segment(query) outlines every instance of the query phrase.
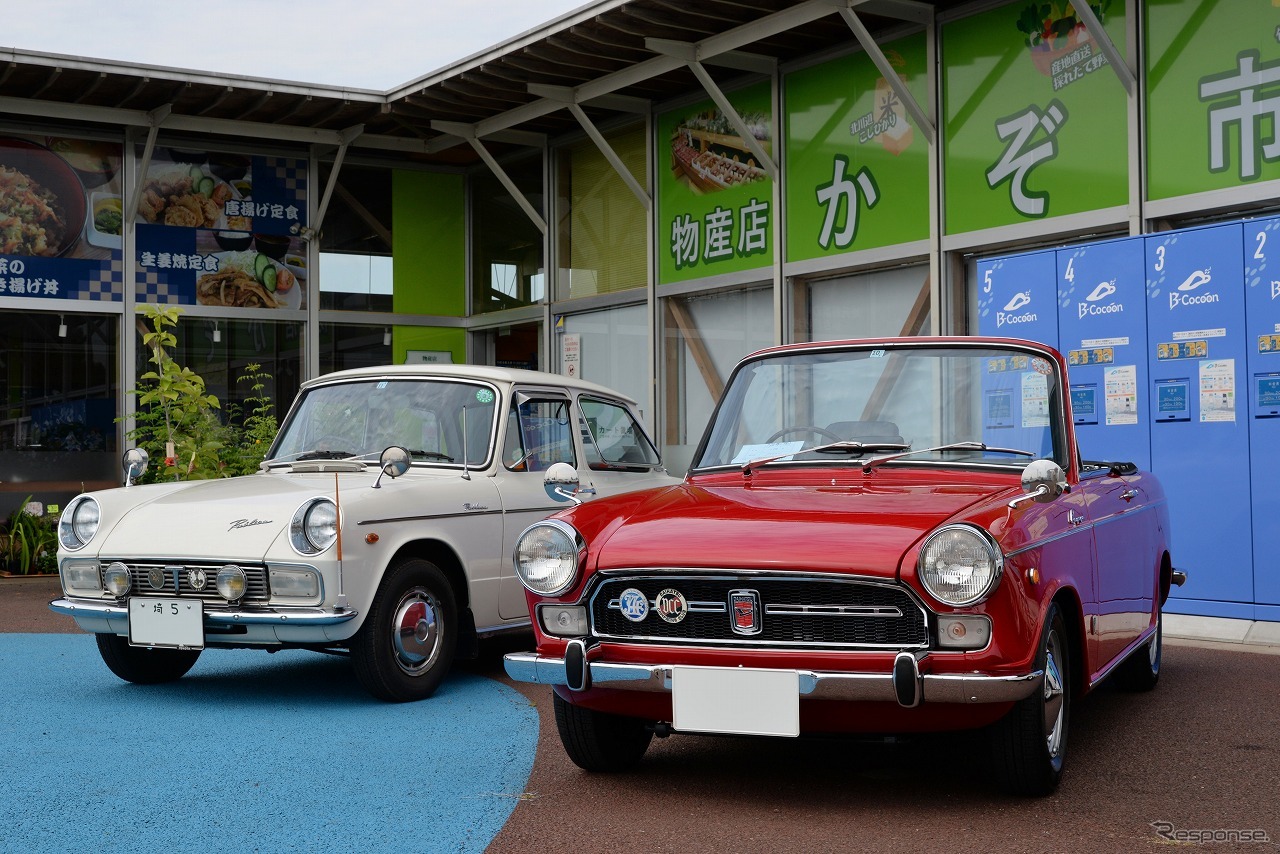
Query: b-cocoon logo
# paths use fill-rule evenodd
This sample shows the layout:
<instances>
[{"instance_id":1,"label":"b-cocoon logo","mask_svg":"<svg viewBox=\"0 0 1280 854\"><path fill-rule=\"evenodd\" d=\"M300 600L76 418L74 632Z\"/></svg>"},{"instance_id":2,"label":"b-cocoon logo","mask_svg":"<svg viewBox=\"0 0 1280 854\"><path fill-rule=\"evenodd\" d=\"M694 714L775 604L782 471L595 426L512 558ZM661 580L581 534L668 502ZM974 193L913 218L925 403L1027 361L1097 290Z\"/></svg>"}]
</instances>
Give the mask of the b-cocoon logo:
<instances>
[{"instance_id":1,"label":"b-cocoon logo","mask_svg":"<svg viewBox=\"0 0 1280 854\"><path fill-rule=\"evenodd\" d=\"M1030 304L1031 300L1030 291L1016 292L1002 310L996 313L997 329L1007 324L1017 324L1037 321L1038 317L1034 312L1028 311L1018 315L1012 313L1024 308Z\"/></svg>"},{"instance_id":2,"label":"b-cocoon logo","mask_svg":"<svg viewBox=\"0 0 1280 854\"><path fill-rule=\"evenodd\" d=\"M1100 282L1090 294L1086 297L1084 302L1078 303L1078 318L1082 318L1088 315L1092 316L1110 314L1123 312L1124 308L1123 304L1117 302L1100 305L1096 304L1104 299L1115 294L1117 289L1113 280Z\"/></svg>"},{"instance_id":3,"label":"b-cocoon logo","mask_svg":"<svg viewBox=\"0 0 1280 854\"><path fill-rule=\"evenodd\" d=\"M1211 281L1210 267L1202 270L1195 270L1178 286L1176 290L1169 293L1169 309L1180 307L1219 302L1219 293L1211 292L1194 295L1189 295L1188 292L1194 291Z\"/></svg>"}]
</instances>

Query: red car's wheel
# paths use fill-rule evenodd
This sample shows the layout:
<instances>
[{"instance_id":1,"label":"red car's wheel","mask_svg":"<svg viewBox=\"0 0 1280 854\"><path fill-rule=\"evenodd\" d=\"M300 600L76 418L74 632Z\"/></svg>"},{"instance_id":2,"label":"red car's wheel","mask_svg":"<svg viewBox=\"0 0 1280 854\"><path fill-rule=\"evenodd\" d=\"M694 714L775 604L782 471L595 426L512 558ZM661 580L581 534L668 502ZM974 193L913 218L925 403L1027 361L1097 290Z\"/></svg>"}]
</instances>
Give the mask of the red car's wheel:
<instances>
[{"instance_id":1,"label":"red car's wheel","mask_svg":"<svg viewBox=\"0 0 1280 854\"><path fill-rule=\"evenodd\" d=\"M613 772L625 770L635 765L645 753L652 737L652 732L643 720L599 712L574 706L553 693L556 721L562 743L572 761L584 770L598 772Z\"/></svg>"},{"instance_id":2,"label":"red car's wheel","mask_svg":"<svg viewBox=\"0 0 1280 854\"><path fill-rule=\"evenodd\" d=\"M1157 685L1160 673L1162 653L1162 613L1158 611L1155 633L1146 644L1133 651L1130 655L1116 670L1114 676L1117 685L1124 690L1139 692L1151 691Z\"/></svg>"},{"instance_id":3,"label":"red car's wheel","mask_svg":"<svg viewBox=\"0 0 1280 854\"><path fill-rule=\"evenodd\" d=\"M1016 703L1013 709L994 728L994 756L999 777L1005 789L1019 795L1047 795L1057 788L1062 776L1067 740L1071 697L1069 640L1059 608L1054 603L1048 610L1035 667L1044 671L1043 689Z\"/></svg>"}]
</instances>

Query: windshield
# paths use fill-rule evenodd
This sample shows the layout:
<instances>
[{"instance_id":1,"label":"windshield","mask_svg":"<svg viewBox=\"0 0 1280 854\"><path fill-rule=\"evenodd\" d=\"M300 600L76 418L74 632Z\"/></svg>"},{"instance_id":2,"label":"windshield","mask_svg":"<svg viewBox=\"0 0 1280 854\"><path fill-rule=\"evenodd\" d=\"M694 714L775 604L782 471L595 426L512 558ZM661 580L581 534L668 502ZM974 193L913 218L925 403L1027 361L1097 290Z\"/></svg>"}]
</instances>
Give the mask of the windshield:
<instances>
[{"instance_id":1,"label":"windshield","mask_svg":"<svg viewBox=\"0 0 1280 854\"><path fill-rule=\"evenodd\" d=\"M465 409L466 461L469 467L486 467L492 451L498 395L490 385L450 380L407 379L401 380L371 379L308 388L283 427L268 462L361 457L374 462L386 447L397 444L409 450L415 463L462 466L463 460L463 425Z\"/></svg>"},{"instance_id":2,"label":"windshield","mask_svg":"<svg viewBox=\"0 0 1280 854\"><path fill-rule=\"evenodd\" d=\"M894 455L898 462L976 463L1024 467L1030 457L1048 457L1066 467L1065 441L1061 421L1060 387L1055 363L1032 352L976 347L902 346L783 353L744 364L731 379L693 467L742 466L750 462L840 464Z\"/></svg>"}]
</instances>

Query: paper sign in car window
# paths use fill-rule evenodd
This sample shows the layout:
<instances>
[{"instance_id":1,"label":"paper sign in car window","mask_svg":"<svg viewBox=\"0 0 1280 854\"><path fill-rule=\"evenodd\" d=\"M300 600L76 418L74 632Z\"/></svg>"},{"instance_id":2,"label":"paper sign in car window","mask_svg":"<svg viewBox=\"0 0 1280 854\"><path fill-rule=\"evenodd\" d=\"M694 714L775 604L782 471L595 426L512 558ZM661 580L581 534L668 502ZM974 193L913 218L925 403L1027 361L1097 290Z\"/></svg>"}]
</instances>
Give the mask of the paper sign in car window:
<instances>
[{"instance_id":1,"label":"paper sign in car window","mask_svg":"<svg viewBox=\"0 0 1280 854\"><path fill-rule=\"evenodd\" d=\"M804 445L804 440L796 441L754 444L745 445L729 463L733 464L744 464L750 461L784 455L779 459L790 459L790 455L801 450Z\"/></svg>"}]
</instances>

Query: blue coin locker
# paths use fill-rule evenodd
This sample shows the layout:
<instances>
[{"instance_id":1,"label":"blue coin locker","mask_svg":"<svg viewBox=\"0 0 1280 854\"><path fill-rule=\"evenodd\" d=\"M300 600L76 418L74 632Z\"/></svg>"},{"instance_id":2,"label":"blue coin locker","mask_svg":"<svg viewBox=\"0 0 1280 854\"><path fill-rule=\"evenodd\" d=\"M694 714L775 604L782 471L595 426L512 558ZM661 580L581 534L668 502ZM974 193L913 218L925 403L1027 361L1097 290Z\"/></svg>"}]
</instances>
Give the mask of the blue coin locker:
<instances>
[{"instance_id":1,"label":"blue coin locker","mask_svg":"<svg viewBox=\"0 0 1280 854\"><path fill-rule=\"evenodd\" d=\"M1245 393L1247 366L1242 254L1243 227L1239 223L1146 236L1145 242L1150 393L1154 409L1151 420L1151 468L1159 477L1169 498L1175 566L1189 572L1188 584L1174 590L1168 609L1175 612L1252 619L1254 595L1248 404Z\"/></svg>"},{"instance_id":2,"label":"blue coin locker","mask_svg":"<svg viewBox=\"0 0 1280 854\"><path fill-rule=\"evenodd\" d=\"M1264 556L1275 552L1275 532L1280 525L1280 217L1244 223L1244 258L1247 361L1241 394L1246 396L1251 458L1251 491L1254 567L1255 618L1280 621L1280 571L1273 560L1263 560Z\"/></svg>"},{"instance_id":3,"label":"blue coin locker","mask_svg":"<svg viewBox=\"0 0 1280 854\"><path fill-rule=\"evenodd\" d=\"M1058 346L1069 366L1075 431L1082 459L1131 462L1150 470L1150 425L1151 405L1148 382L1146 310L1143 243L1139 240L1124 239L1059 250L1057 254Z\"/></svg>"},{"instance_id":4,"label":"blue coin locker","mask_svg":"<svg viewBox=\"0 0 1280 854\"><path fill-rule=\"evenodd\" d=\"M977 270L979 283L978 305L979 329L985 335L1026 339L1057 346L1057 296L1055 282L1055 251L988 259L979 263ZM1049 401L1045 375L1032 370L1029 360L992 359L983 378L983 441L990 445L1027 450L1042 456L1050 455L1051 448L1040 445L1045 433L1039 426L1047 422Z\"/></svg>"}]
</instances>

